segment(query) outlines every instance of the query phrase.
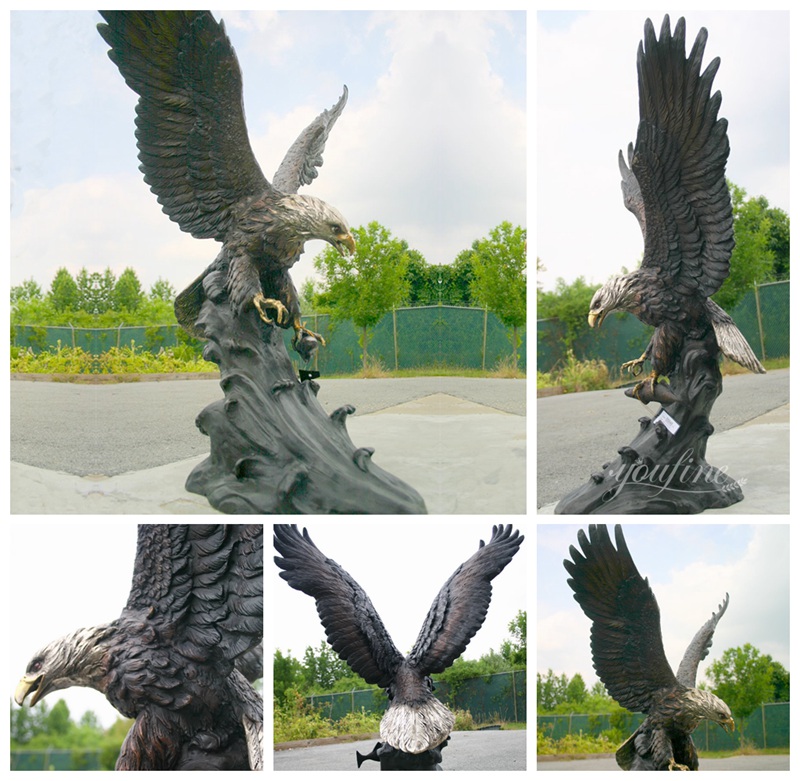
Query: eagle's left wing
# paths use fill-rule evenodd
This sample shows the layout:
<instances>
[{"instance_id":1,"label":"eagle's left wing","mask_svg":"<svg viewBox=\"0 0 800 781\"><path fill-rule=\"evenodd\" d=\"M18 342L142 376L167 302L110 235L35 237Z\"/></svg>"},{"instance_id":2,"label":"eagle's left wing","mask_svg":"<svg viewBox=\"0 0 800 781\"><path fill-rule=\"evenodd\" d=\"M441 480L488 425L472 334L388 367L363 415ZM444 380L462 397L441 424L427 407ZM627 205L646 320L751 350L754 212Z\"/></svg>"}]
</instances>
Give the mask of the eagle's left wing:
<instances>
[{"instance_id":1,"label":"eagle's left wing","mask_svg":"<svg viewBox=\"0 0 800 781\"><path fill-rule=\"evenodd\" d=\"M345 85L342 95L334 106L323 111L300 135L291 146L273 177L272 185L278 190L284 193L296 193L300 187L311 183L318 174L317 168L323 164L322 154L330 131L343 110L348 99L348 91Z\"/></svg>"},{"instance_id":2,"label":"eagle's left wing","mask_svg":"<svg viewBox=\"0 0 800 781\"><path fill-rule=\"evenodd\" d=\"M492 590L491 581L506 567L518 550L524 538L510 525L493 526L492 537L487 545L481 540L479 550L458 568L444 585L431 606L415 644L409 656L409 663L426 675L444 671L463 653L472 638L483 624L490 604Z\"/></svg>"},{"instance_id":3,"label":"eagle's left wing","mask_svg":"<svg viewBox=\"0 0 800 781\"><path fill-rule=\"evenodd\" d=\"M717 613L712 613L711 617L698 631L689 645L679 666L676 676L679 683L691 688L696 686L697 670L700 662L708 655L717 623L725 613L729 602L729 596L726 592L725 598L718 608Z\"/></svg>"}]
</instances>

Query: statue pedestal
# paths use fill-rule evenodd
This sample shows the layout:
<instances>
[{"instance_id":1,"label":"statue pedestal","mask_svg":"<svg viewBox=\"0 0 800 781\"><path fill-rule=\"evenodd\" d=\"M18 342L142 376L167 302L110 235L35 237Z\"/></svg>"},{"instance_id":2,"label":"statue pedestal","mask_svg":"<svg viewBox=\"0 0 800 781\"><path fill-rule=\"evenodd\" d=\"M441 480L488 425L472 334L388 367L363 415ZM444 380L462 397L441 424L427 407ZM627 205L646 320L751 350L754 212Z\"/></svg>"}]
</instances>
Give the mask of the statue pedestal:
<instances>
[{"instance_id":1,"label":"statue pedestal","mask_svg":"<svg viewBox=\"0 0 800 781\"><path fill-rule=\"evenodd\" d=\"M221 385L226 397L208 406L197 417L198 428L211 439L211 454L192 471L186 482L187 490L205 496L213 507L225 513L275 514L280 513L423 514L427 511L422 497L411 487L371 462L372 448L356 448L346 431L346 418L356 410L348 404L327 415L317 399L318 384L312 380L299 381L289 359L279 327L262 321L252 306L240 315L234 315L224 292L204 300L196 326L207 340L203 356L220 367ZM213 290L215 280L207 279L206 292ZM224 291L224 284L215 288Z\"/></svg>"},{"instance_id":2,"label":"statue pedestal","mask_svg":"<svg viewBox=\"0 0 800 781\"><path fill-rule=\"evenodd\" d=\"M722 391L722 378L719 368L719 352L713 330L709 329L704 339L686 340L678 367L669 378L668 390L655 395L668 395L676 400L664 404L655 416L639 418L640 431L629 446L621 447L615 460L604 465L600 472L592 474L590 482L564 497L556 507L555 514L693 514L709 509L727 507L743 499L741 487L724 469L711 466L705 459L707 440L714 430L709 420L711 408Z\"/></svg>"}]
</instances>

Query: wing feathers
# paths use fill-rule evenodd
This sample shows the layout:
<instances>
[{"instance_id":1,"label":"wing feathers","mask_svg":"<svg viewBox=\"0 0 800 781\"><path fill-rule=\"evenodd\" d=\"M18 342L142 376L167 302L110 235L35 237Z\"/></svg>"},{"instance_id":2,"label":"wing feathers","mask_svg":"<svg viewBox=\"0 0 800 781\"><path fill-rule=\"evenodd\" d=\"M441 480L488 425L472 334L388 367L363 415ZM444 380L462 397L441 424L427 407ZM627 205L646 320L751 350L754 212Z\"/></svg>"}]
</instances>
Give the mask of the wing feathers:
<instances>
[{"instance_id":1,"label":"wing feathers","mask_svg":"<svg viewBox=\"0 0 800 781\"><path fill-rule=\"evenodd\" d=\"M425 675L441 672L451 665L464 651L471 639L483 624L489 607L492 591L491 582L508 564L516 553L524 539L511 525L493 527L492 537L488 544L480 543L479 550L467 561L460 566L444 585L432 604L416 642L409 656L409 663Z\"/></svg>"},{"instance_id":2,"label":"wing feathers","mask_svg":"<svg viewBox=\"0 0 800 781\"><path fill-rule=\"evenodd\" d=\"M349 666L368 683L384 687L388 686L403 658L392 641L367 595L354 579L338 564L325 556L314 544L306 530L301 534L295 525L278 525L274 525L274 546L281 556L275 558L275 562L283 571L279 574L290 586L311 596L316 600L318 614L330 645Z\"/></svg>"},{"instance_id":3,"label":"wing feathers","mask_svg":"<svg viewBox=\"0 0 800 781\"><path fill-rule=\"evenodd\" d=\"M102 11L106 24L97 25L100 34L111 47L109 54L130 87L140 96L136 111L136 135L141 171L166 214L194 237L223 239L234 218L234 207L241 200L271 189L256 161L248 139L242 103L242 80L238 62L222 23L217 23L209 12Z\"/></svg>"},{"instance_id":4,"label":"wing feathers","mask_svg":"<svg viewBox=\"0 0 800 781\"><path fill-rule=\"evenodd\" d=\"M631 557L620 526L615 526L616 550L605 526L590 525L588 538L582 529L577 535L581 551L570 545L571 560L565 560L564 565L571 577L567 581L574 593L574 598L592 621L591 644L594 667L611 696L627 709L645 712L649 710L652 696L657 690L677 683L663 650L658 605L646 579L641 577Z\"/></svg>"}]
</instances>

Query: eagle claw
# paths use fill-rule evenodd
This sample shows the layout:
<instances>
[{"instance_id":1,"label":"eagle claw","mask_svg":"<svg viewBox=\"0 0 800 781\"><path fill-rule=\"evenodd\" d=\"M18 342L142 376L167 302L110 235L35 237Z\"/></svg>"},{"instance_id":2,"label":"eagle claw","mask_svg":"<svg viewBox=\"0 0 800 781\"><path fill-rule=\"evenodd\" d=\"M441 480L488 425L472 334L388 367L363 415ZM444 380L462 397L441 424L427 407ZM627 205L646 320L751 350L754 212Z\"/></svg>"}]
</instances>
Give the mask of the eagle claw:
<instances>
[{"instance_id":1,"label":"eagle claw","mask_svg":"<svg viewBox=\"0 0 800 781\"><path fill-rule=\"evenodd\" d=\"M273 324L274 321L266 315L265 308L273 308L276 312L276 322L280 325L288 320L288 311L282 302L276 299L267 298L260 293L253 298L253 303L257 310L261 319L268 324Z\"/></svg>"},{"instance_id":2,"label":"eagle claw","mask_svg":"<svg viewBox=\"0 0 800 781\"><path fill-rule=\"evenodd\" d=\"M640 358L626 362L621 365L621 371L629 371L633 376L637 376L642 373L644 363L646 358L644 353Z\"/></svg>"},{"instance_id":3,"label":"eagle claw","mask_svg":"<svg viewBox=\"0 0 800 781\"><path fill-rule=\"evenodd\" d=\"M668 769L670 771L676 770L683 771L689 771L689 767L685 765L675 762L674 758L670 758Z\"/></svg>"}]
</instances>

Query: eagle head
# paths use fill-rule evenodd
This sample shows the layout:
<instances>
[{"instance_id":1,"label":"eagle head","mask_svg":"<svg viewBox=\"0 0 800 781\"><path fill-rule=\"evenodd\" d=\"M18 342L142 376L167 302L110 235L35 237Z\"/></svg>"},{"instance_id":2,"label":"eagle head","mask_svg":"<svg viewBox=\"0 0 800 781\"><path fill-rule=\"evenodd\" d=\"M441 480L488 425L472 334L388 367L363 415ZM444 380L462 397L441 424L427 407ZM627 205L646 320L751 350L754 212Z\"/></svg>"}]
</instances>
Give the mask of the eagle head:
<instances>
[{"instance_id":1,"label":"eagle head","mask_svg":"<svg viewBox=\"0 0 800 781\"><path fill-rule=\"evenodd\" d=\"M338 210L315 196L292 194L283 197L286 219L291 223L303 241L318 239L328 242L341 254L353 254L355 250L355 242L347 222Z\"/></svg>"},{"instance_id":2,"label":"eagle head","mask_svg":"<svg viewBox=\"0 0 800 781\"><path fill-rule=\"evenodd\" d=\"M29 704L32 708L38 701L51 692L73 686L86 686L102 691L102 681L106 673L108 638L113 629L113 625L103 625L79 630L50 643L34 655L16 689L14 698L18 705L23 705L27 696L31 695Z\"/></svg>"},{"instance_id":3,"label":"eagle head","mask_svg":"<svg viewBox=\"0 0 800 781\"><path fill-rule=\"evenodd\" d=\"M600 327L606 315L612 311L619 309L630 311L636 301L629 276L612 278L595 293L591 301L588 317L590 327Z\"/></svg>"},{"instance_id":4,"label":"eagle head","mask_svg":"<svg viewBox=\"0 0 800 781\"><path fill-rule=\"evenodd\" d=\"M713 693L699 689L691 689L687 692L686 701L692 714L697 720L706 719L717 723L727 732L733 732L735 725L731 712L727 704Z\"/></svg>"}]
</instances>

